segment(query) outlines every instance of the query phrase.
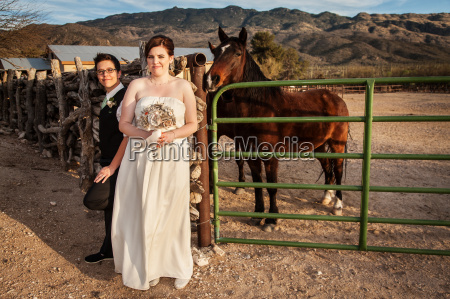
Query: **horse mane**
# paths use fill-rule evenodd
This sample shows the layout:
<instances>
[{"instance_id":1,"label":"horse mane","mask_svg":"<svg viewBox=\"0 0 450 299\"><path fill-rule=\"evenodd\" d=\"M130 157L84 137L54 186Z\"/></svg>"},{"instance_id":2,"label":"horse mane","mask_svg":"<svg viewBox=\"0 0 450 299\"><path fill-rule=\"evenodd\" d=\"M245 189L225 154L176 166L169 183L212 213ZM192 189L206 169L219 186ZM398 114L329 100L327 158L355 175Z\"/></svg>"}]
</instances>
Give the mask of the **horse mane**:
<instances>
[{"instance_id":1,"label":"horse mane","mask_svg":"<svg viewBox=\"0 0 450 299\"><path fill-rule=\"evenodd\" d=\"M272 81L264 75L259 66L255 61L246 49L246 58L242 82L267 81ZM243 95L248 97L254 99L258 98L260 100L265 98L269 99L273 97L277 97L281 96L282 92L281 87L266 87L262 88L250 88L240 89L239 92L240 96L243 92Z\"/></svg>"}]
</instances>

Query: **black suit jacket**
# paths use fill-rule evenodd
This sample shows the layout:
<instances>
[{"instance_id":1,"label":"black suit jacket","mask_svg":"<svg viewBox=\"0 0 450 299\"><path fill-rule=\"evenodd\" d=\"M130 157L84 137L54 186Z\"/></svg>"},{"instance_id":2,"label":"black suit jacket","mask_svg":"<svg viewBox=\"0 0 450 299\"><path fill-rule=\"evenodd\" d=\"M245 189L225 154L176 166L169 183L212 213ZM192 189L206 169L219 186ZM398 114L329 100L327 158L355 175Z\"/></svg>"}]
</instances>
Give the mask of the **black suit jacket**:
<instances>
[{"instance_id":1,"label":"black suit jacket","mask_svg":"<svg viewBox=\"0 0 450 299\"><path fill-rule=\"evenodd\" d=\"M114 102L117 104L111 107L111 108L107 105L101 110L99 118L99 133L101 157L100 163L102 167L109 165L113 159L118 150L121 143L123 139L123 133L119 129L119 124L116 115L117 110L119 106L122 101L126 91L126 87L118 91L114 96Z\"/></svg>"}]
</instances>

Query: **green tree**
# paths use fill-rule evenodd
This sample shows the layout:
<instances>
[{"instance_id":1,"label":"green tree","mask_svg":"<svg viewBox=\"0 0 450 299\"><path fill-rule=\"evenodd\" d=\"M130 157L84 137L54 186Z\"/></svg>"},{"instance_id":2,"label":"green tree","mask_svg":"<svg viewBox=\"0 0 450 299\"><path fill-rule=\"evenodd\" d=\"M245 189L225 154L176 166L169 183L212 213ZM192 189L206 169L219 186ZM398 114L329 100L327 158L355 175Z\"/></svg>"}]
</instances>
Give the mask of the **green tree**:
<instances>
[{"instance_id":1,"label":"green tree","mask_svg":"<svg viewBox=\"0 0 450 299\"><path fill-rule=\"evenodd\" d=\"M305 61L301 61L298 53L294 48L289 48L284 51L282 58L283 71L280 74L280 79L287 80L296 80L301 78L301 77L306 71L309 65L309 63Z\"/></svg>"},{"instance_id":2,"label":"green tree","mask_svg":"<svg viewBox=\"0 0 450 299\"><path fill-rule=\"evenodd\" d=\"M300 60L298 52L292 48L285 49L274 41L275 36L268 32L259 32L254 35L251 41L252 50L251 53L253 57L259 65L264 74L269 78L275 80L286 80L299 79L306 70L308 63Z\"/></svg>"},{"instance_id":3,"label":"green tree","mask_svg":"<svg viewBox=\"0 0 450 299\"><path fill-rule=\"evenodd\" d=\"M284 51L282 47L276 43L274 41L275 36L268 32L259 32L254 35L251 41L252 50L251 53L254 58L257 62L262 64L266 62L268 58L272 57L277 60L281 60Z\"/></svg>"},{"instance_id":4,"label":"green tree","mask_svg":"<svg viewBox=\"0 0 450 299\"><path fill-rule=\"evenodd\" d=\"M279 79L280 74L283 70L283 66L281 61L278 61L274 58L270 57L266 59L265 63L261 64L260 65L261 70L265 75L268 79L275 80Z\"/></svg>"}]
</instances>

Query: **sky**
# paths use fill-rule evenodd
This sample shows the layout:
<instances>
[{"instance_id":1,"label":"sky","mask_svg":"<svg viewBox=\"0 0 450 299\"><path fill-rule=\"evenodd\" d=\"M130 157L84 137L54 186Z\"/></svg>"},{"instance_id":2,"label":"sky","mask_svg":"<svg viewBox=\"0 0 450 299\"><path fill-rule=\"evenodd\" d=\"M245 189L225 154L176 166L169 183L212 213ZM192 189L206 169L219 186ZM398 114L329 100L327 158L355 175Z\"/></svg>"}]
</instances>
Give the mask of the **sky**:
<instances>
[{"instance_id":1,"label":"sky","mask_svg":"<svg viewBox=\"0 0 450 299\"><path fill-rule=\"evenodd\" d=\"M19 0L23 3L30 2L34 2L40 10L42 10L48 15L43 23L54 24L64 24L97 19L116 14L160 11L172 8L176 6L180 8L222 8L232 5L239 6L246 9L254 9L260 11L267 11L279 7L301 10L305 12L316 14L327 11L344 16L352 17L361 12L381 14L430 13L450 12L450 0L322 0L318 1L304 0L249 0L245 1L239 0L217 0L213 1L197 0L190 0L176 1L172 0L160 1L130 0Z\"/></svg>"}]
</instances>

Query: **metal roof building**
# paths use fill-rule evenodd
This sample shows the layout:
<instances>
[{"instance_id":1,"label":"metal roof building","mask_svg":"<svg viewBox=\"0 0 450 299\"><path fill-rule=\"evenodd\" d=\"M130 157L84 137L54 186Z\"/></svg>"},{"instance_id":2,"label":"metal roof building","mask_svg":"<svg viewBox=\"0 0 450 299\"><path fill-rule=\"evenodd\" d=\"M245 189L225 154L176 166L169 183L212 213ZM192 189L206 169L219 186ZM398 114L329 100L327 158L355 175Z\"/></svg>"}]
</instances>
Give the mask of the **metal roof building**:
<instances>
[{"instance_id":1,"label":"metal roof building","mask_svg":"<svg viewBox=\"0 0 450 299\"><path fill-rule=\"evenodd\" d=\"M89 69L94 67L94 63L93 58L99 53L106 53L114 55L121 63L126 64L125 60L132 61L139 57L139 47L109 46L87 46L65 45L48 45L47 49L48 59L58 59L60 62L61 71L65 72L69 71L73 71L76 69L74 59L76 57L80 57L84 68ZM174 51L175 56L182 56L195 53L203 53L207 56L207 61L213 61L213 56L208 48L175 48Z\"/></svg>"},{"instance_id":2,"label":"metal roof building","mask_svg":"<svg viewBox=\"0 0 450 299\"><path fill-rule=\"evenodd\" d=\"M42 70L51 70L51 65L49 60L48 59L40 58L1 58L0 61L0 69L6 70L10 69L15 70L26 70L32 68L34 68L39 71Z\"/></svg>"}]
</instances>

